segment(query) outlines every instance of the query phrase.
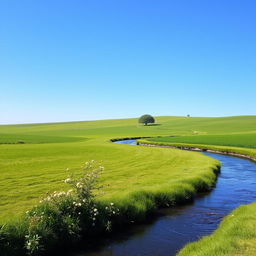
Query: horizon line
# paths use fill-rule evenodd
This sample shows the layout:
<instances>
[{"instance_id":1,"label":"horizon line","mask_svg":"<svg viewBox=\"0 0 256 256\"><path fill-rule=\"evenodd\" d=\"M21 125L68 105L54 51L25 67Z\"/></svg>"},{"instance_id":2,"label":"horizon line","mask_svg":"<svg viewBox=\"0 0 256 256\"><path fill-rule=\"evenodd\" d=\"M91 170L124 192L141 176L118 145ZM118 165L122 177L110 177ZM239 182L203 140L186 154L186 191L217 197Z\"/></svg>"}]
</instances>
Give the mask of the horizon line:
<instances>
[{"instance_id":1,"label":"horizon line","mask_svg":"<svg viewBox=\"0 0 256 256\"><path fill-rule=\"evenodd\" d=\"M137 117L118 118L113 118L99 119L81 120L60 121L52 122L41 122L15 123L6 123L0 124L0 126L22 125L33 125L56 124L72 123L83 122L87 122L100 121L117 120L132 119L139 118L139 116L135 116ZM254 116L256 117L256 115L239 115L223 116L191 116L190 114L189 118L220 118L239 117L244 117L249 116L253 117ZM154 117L187 117L187 115L182 116L170 115L171 116L167 115L151 115Z\"/></svg>"}]
</instances>

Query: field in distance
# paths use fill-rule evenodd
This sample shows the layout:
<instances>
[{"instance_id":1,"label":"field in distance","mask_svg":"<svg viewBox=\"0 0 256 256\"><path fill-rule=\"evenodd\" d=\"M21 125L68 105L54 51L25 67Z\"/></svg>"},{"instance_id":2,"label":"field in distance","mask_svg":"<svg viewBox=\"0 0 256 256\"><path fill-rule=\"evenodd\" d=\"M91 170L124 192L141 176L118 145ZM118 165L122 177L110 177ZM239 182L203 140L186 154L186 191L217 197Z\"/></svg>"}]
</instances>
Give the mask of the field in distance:
<instances>
[{"instance_id":1,"label":"field in distance","mask_svg":"<svg viewBox=\"0 0 256 256\"><path fill-rule=\"evenodd\" d=\"M198 177L215 165L216 161L197 153L170 149L137 147L115 144L108 141L113 138L152 136L186 136L191 139L200 140L204 138L205 143L217 143L218 138L227 138L227 145L245 146L255 148L256 116L243 116L218 118L182 117L156 117L156 122L160 125L148 126L139 125L136 118L127 119L80 122L18 125L0 125L0 166L1 170L0 185L0 222L8 221L10 215L18 215L37 203L42 196L49 192L62 189L66 189L66 185L62 182L71 172L79 173L81 165L85 162L92 159L102 162L106 169L101 178L101 182L108 186L103 190L107 193L102 197L115 200L121 197L128 198L130 193L142 190L153 190L162 189L166 187L180 184L186 173L186 178L193 178ZM25 144L15 144L22 140Z\"/></svg>"}]
</instances>

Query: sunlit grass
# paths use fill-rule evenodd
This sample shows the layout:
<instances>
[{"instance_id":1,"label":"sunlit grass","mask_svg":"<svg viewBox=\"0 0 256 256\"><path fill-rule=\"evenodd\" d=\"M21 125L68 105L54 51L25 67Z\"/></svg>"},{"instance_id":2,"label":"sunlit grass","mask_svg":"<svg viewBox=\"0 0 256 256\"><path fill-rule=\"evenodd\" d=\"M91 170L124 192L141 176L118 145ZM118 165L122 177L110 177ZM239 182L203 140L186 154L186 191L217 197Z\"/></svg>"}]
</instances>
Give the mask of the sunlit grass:
<instances>
[{"instance_id":1,"label":"sunlit grass","mask_svg":"<svg viewBox=\"0 0 256 256\"><path fill-rule=\"evenodd\" d=\"M201 144L227 146L237 147L256 148L256 133L244 133L246 134L216 135L198 135L188 136L170 137L150 138L149 141L177 143L199 144Z\"/></svg>"}]
</instances>

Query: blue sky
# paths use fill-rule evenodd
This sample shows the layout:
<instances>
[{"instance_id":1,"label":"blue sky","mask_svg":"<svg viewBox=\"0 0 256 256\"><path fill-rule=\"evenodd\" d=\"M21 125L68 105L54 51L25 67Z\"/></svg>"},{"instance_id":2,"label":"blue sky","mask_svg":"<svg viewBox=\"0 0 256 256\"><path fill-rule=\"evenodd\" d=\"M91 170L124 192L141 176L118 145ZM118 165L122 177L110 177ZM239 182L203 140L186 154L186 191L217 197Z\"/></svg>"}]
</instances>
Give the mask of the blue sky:
<instances>
[{"instance_id":1,"label":"blue sky","mask_svg":"<svg viewBox=\"0 0 256 256\"><path fill-rule=\"evenodd\" d=\"M226 116L231 115L254 115L256 107L256 2L245 0L142 0L26 0L0 0L0 123L50 122L135 117L147 113L154 115Z\"/></svg>"}]
</instances>

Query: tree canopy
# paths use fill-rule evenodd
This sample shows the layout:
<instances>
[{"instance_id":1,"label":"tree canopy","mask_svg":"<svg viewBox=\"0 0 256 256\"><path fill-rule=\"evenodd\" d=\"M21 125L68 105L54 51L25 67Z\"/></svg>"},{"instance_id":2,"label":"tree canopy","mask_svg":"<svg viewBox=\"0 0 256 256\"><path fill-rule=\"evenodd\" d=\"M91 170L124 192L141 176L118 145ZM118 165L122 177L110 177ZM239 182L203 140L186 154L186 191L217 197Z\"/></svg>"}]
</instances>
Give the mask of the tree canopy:
<instances>
[{"instance_id":1,"label":"tree canopy","mask_svg":"<svg viewBox=\"0 0 256 256\"><path fill-rule=\"evenodd\" d=\"M147 125L149 123L155 123L155 120L151 115L145 114L146 115L142 115L139 119L139 123L144 123L142 124Z\"/></svg>"}]
</instances>

